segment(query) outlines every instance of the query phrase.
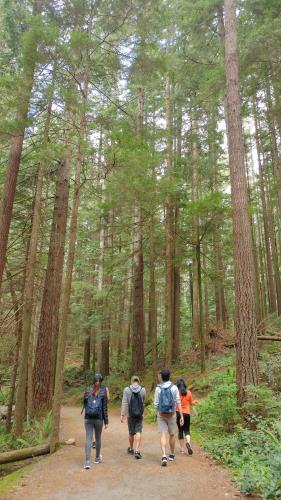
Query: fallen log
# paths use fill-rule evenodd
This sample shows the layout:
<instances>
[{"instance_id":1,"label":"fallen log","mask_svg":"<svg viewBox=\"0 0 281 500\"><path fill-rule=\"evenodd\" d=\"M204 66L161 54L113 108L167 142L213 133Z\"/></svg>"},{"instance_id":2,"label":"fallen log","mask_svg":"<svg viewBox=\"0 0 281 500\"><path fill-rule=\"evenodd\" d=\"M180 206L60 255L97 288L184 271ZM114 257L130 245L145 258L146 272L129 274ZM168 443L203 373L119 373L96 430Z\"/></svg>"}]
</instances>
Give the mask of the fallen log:
<instances>
[{"instance_id":1,"label":"fallen log","mask_svg":"<svg viewBox=\"0 0 281 500\"><path fill-rule=\"evenodd\" d=\"M42 444L44 445L40 445L28 448L24 448L16 450L0 453L0 465L7 463L14 462L37 456L48 454L50 451L50 445L48 444Z\"/></svg>"},{"instance_id":2,"label":"fallen log","mask_svg":"<svg viewBox=\"0 0 281 500\"><path fill-rule=\"evenodd\" d=\"M257 338L258 340L271 341L281 341L281 336L258 336Z\"/></svg>"}]
</instances>

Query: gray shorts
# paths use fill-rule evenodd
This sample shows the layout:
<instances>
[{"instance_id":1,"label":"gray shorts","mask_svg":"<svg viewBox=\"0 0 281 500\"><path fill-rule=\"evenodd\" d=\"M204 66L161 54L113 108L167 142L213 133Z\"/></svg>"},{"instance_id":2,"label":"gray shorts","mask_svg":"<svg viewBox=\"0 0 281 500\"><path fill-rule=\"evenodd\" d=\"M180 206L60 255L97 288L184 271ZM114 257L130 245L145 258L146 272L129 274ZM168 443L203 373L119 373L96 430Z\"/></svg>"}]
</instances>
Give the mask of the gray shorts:
<instances>
[{"instance_id":1,"label":"gray shorts","mask_svg":"<svg viewBox=\"0 0 281 500\"><path fill-rule=\"evenodd\" d=\"M173 414L169 416L158 415L157 417L158 427L158 433L167 432L171 435L172 435L176 434L177 430L177 428L176 413Z\"/></svg>"},{"instance_id":2,"label":"gray shorts","mask_svg":"<svg viewBox=\"0 0 281 500\"><path fill-rule=\"evenodd\" d=\"M142 416L141 418L128 417L127 419L128 425L129 435L134 435L137 433L141 433L142 431L143 424L143 420Z\"/></svg>"}]
</instances>

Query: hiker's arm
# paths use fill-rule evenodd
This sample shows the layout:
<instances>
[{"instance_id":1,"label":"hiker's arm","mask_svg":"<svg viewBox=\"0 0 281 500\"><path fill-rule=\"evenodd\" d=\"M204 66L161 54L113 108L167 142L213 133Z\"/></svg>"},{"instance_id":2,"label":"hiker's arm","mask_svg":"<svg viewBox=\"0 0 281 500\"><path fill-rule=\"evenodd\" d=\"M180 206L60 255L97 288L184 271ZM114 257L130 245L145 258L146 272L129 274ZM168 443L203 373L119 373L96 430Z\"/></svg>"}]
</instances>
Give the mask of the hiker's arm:
<instances>
[{"instance_id":1,"label":"hiker's arm","mask_svg":"<svg viewBox=\"0 0 281 500\"><path fill-rule=\"evenodd\" d=\"M143 402L145 402L146 396L146 391L144 387L142 389L143 395L142 399L143 397Z\"/></svg>"},{"instance_id":2,"label":"hiker's arm","mask_svg":"<svg viewBox=\"0 0 281 500\"><path fill-rule=\"evenodd\" d=\"M107 403L107 399L105 396L103 399L103 420L105 425L105 429L108 425L108 412Z\"/></svg>"},{"instance_id":3,"label":"hiker's arm","mask_svg":"<svg viewBox=\"0 0 281 500\"><path fill-rule=\"evenodd\" d=\"M178 412L180 413L180 425L182 426L184 424L184 420L182 410L181 401L178 388L176 386L175 395L175 401L178 408Z\"/></svg>"},{"instance_id":4,"label":"hiker's arm","mask_svg":"<svg viewBox=\"0 0 281 500\"><path fill-rule=\"evenodd\" d=\"M198 402L198 400L193 400L192 394L189 390L189 402L191 406L194 405L196 405Z\"/></svg>"},{"instance_id":5,"label":"hiker's arm","mask_svg":"<svg viewBox=\"0 0 281 500\"><path fill-rule=\"evenodd\" d=\"M159 389L160 388L156 387L154 395L154 405L157 410L158 410L159 404Z\"/></svg>"},{"instance_id":6,"label":"hiker's arm","mask_svg":"<svg viewBox=\"0 0 281 500\"><path fill-rule=\"evenodd\" d=\"M106 392L107 402L111 401L110 400L110 395L108 387L106 387Z\"/></svg>"},{"instance_id":7,"label":"hiker's arm","mask_svg":"<svg viewBox=\"0 0 281 500\"><path fill-rule=\"evenodd\" d=\"M122 423L127 412L128 403L126 391L126 387L123 392L122 404L121 409L121 421Z\"/></svg>"}]
</instances>

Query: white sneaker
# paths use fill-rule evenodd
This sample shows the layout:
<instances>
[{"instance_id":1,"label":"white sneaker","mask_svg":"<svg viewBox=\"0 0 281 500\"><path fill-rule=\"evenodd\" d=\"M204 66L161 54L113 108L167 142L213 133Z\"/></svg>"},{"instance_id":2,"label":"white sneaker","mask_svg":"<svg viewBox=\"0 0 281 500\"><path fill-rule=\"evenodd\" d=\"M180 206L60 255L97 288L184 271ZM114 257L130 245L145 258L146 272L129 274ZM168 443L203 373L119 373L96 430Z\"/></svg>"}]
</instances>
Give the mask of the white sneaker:
<instances>
[{"instance_id":1,"label":"white sneaker","mask_svg":"<svg viewBox=\"0 0 281 500\"><path fill-rule=\"evenodd\" d=\"M90 462L87 461L84 466L84 469L91 469L91 466Z\"/></svg>"}]
</instances>

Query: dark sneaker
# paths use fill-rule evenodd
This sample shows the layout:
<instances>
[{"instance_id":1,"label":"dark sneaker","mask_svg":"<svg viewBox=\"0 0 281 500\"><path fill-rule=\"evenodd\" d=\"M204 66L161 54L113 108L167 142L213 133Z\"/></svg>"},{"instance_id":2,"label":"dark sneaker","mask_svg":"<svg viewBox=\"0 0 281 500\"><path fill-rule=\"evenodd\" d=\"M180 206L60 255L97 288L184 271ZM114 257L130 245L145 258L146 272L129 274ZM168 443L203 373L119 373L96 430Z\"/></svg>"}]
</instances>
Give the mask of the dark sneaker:
<instances>
[{"instance_id":1,"label":"dark sneaker","mask_svg":"<svg viewBox=\"0 0 281 500\"><path fill-rule=\"evenodd\" d=\"M101 455L98 457L96 457L94 462L95 464L99 464L102 463L102 456Z\"/></svg>"},{"instance_id":2,"label":"dark sneaker","mask_svg":"<svg viewBox=\"0 0 281 500\"><path fill-rule=\"evenodd\" d=\"M90 462L87 461L84 466L84 469L91 469L91 466Z\"/></svg>"},{"instance_id":3,"label":"dark sneaker","mask_svg":"<svg viewBox=\"0 0 281 500\"><path fill-rule=\"evenodd\" d=\"M141 459L142 457L141 453L139 451L135 451L134 455L135 457L135 459Z\"/></svg>"},{"instance_id":4,"label":"dark sneaker","mask_svg":"<svg viewBox=\"0 0 281 500\"><path fill-rule=\"evenodd\" d=\"M129 455L130 454L134 454L134 452L133 448L128 447L127 451Z\"/></svg>"},{"instance_id":5,"label":"dark sneaker","mask_svg":"<svg viewBox=\"0 0 281 500\"><path fill-rule=\"evenodd\" d=\"M92 448L95 449L96 447L96 445L95 440L92 444Z\"/></svg>"},{"instance_id":6,"label":"dark sneaker","mask_svg":"<svg viewBox=\"0 0 281 500\"><path fill-rule=\"evenodd\" d=\"M174 461L175 459L175 454L170 454L169 457L169 461Z\"/></svg>"},{"instance_id":7,"label":"dark sneaker","mask_svg":"<svg viewBox=\"0 0 281 500\"><path fill-rule=\"evenodd\" d=\"M164 455L161 460L161 465L163 466L167 466L167 461L168 463L167 459L166 455L165 457Z\"/></svg>"},{"instance_id":8,"label":"dark sneaker","mask_svg":"<svg viewBox=\"0 0 281 500\"><path fill-rule=\"evenodd\" d=\"M188 449L188 454L191 455L193 454L193 450L190 444L191 443L186 443L187 451Z\"/></svg>"}]
</instances>

